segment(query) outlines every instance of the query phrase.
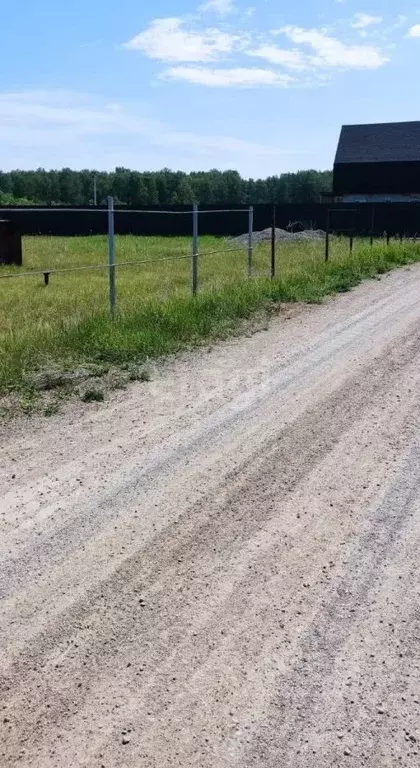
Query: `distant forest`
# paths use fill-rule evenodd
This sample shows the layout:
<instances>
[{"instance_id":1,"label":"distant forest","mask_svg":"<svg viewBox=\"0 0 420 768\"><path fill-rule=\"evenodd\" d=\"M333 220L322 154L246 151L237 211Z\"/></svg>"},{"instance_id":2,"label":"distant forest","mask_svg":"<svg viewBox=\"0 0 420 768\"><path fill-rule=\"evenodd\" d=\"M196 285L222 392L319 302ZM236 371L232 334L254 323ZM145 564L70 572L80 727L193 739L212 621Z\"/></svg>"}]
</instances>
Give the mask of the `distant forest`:
<instances>
[{"instance_id":1,"label":"distant forest","mask_svg":"<svg viewBox=\"0 0 420 768\"><path fill-rule=\"evenodd\" d=\"M118 167L112 172L98 172L90 170L74 171L68 168L48 171L40 168L34 171L15 170L8 172L0 172L0 204L90 205L94 203L94 187L96 178L97 205L102 205L108 195L113 195L117 204L131 206L169 205L198 203L207 204L311 203L320 201L322 196L331 194L332 172L310 170L284 174L263 179L243 179L237 171L216 171L187 173L164 170L157 172L140 172Z\"/></svg>"}]
</instances>

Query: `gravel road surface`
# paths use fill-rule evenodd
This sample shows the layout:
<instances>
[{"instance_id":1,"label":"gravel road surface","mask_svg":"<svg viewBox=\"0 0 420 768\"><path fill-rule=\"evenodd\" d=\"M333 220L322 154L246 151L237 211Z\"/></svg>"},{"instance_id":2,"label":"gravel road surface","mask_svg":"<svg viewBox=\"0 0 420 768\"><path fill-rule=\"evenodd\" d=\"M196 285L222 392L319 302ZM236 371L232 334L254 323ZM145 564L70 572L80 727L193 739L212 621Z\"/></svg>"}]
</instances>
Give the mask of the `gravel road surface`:
<instances>
[{"instance_id":1,"label":"gravel road surface","mask_svg":"<svg viewBox=\"0 0 420 768\"><path fill-rule=\"evenodd\" d=\"M158 365L151 383L135 383L108 403L74 406L49 419L18 422L4 429L0 444L0 767L29 766L42 768L296 768L420 766L420 267L400 270L316 307L283 309L266 330Z\"/></svg>"}]
</instances>

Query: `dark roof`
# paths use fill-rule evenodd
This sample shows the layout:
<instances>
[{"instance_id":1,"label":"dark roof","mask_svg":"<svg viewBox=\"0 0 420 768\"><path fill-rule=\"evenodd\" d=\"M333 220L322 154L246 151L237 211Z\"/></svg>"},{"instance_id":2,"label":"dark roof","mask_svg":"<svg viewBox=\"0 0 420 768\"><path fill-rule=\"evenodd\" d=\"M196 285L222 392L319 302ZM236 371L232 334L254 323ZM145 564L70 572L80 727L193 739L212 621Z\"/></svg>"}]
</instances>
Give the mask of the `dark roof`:
<instances>
[{"instance_id":1,"label":"dark roof","mask_svg":"<svg viewBox=\"0 0 420 768\"><path fill-rule=\"evenodd\" d=\"M335 161L336 164L352 163L415 162L420 162L420 121L409 122L343 126L341 133Z\"/></svg>"}]
</instances>

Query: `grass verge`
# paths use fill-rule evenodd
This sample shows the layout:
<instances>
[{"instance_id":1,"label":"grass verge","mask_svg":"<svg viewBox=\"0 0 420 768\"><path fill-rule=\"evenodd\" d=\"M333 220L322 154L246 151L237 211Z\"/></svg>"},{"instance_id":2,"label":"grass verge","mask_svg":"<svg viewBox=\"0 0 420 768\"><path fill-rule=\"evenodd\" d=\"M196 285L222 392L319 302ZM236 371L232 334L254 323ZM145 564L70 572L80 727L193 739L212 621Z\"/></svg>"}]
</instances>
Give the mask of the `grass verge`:
<instances>
[{"instance_id":1,"label":"grass verge","mask_svg":"<svg viewBox=\"0 0 420 768\"><path fill-rule=\"evenodd\" d=\"M72 371L83 366L104 367L105 372L111 366L124 368L198 344L210 339L226 337L237 329L240 322L262 309L268 312L279 302L320 302L324 296L349 290L363 280L387 272L395 267L420 261L420 246L410 242L392 244L388 247L379 241L372 247L360 244L351 256L346 249L337 247L330 262L326 265L322 258L322 244L320 252L305 251L303 245L286 258L284 250L278 265L280 276L274 281L261 277L248 281L235 278L222 288L207 289L195 298L180 293L164 298L158 295L139 299L122 308L114 321L110 320L106 307L93 307L84 314L70 318L63 314L50 323L47 317L38 317L15 328L11 327L0 333L1 368L0 373L0 394L14 391L23 392L26 402L35 391L33 372L51 368L61 371ZM257 256L260 260L269 258L268 249ZM73 379L70 375L62 380L68 384ZM132 373L127 375L128 380L138 377ZM141 380L147 380L147 376L138 375Z\"/></svg>"}]
</instances>

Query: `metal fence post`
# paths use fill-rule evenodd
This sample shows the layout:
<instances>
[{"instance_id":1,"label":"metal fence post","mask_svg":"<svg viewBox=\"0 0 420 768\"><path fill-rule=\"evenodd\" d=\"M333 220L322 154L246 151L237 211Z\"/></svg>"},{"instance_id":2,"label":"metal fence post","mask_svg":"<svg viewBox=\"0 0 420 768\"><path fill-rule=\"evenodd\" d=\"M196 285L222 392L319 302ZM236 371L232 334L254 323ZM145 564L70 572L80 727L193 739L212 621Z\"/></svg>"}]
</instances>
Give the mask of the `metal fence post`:
<instances>
[{"instance_id":1,"label":"metal fence post","mask_svg":"<svg viewBox=\"0 0 420 768\"><path fill-rule=\"evenodd\" d=\"M325 262L329 262L329 257L330 235L330 211L331 210L327 209L326 220L326 229L325 250Z\"/></svg>"},{"instance_id":2,"label":"metal fence post","mask_svg":"<svg viewBox=\"0 0 420 768\"><path fill-rule=\"evenodd\" d=\"M350 236L350 254L351 256L353 252L354 242L354 236L352 233Z\"/></svg>"},{"instance_id":3,"label":"metal fence post","mask_svg":"<svg viewBox=\"0 0 420 768\"><path fill-rule=\"evenodd\" d=\"M375 217L375 206L373 203L372 208L371 228L370 237L370 244L371 248L373 246L374 238Z\"/></svg>"},{"instance_id":4,"label":"metal fence post","mask_svg":"<svg viewBox=\"0 0 420 768\"><path fill-rule=\"evenodd\" d=\"M108 255L109 277L109 287L110 307L111 317L113 318L115 314L116 300L116 285L115 250L115 233L114 210L114 200L112 196L108 196Z\"/></svg>"},{"instance_id":5,"label":"metal fence post","mask_svg":"<svg viewBox=\"0 0 420 768\"><path fill-rule=\"evenodd\" d=\"M194 203L193 208L193 238L192 261L192 292L195 297L198 289L198 205Z\"/></svg>"},{"instance_id":6,"label":"metal fence post","mask_svg":"<svg viewBox=\"0 0 420 768\"><path fill-rule=\"evenodd\" d=\"M251 277L252 273L253 249L253 226L254 210L253 206L249 206L249 215L248 238L248 277Z\"/></svg>"},{"instance_id":7,"label":"metal fence post","mask_svg":"<svg viewBox=\"0 0 420 768\"><path fill-rule=\"evenodd\" d=\"M276 268L276 207L277 206L273 205L272 214L272 223L271 246L271 280L275 280Z\"/></svg>"}]
</instances>

